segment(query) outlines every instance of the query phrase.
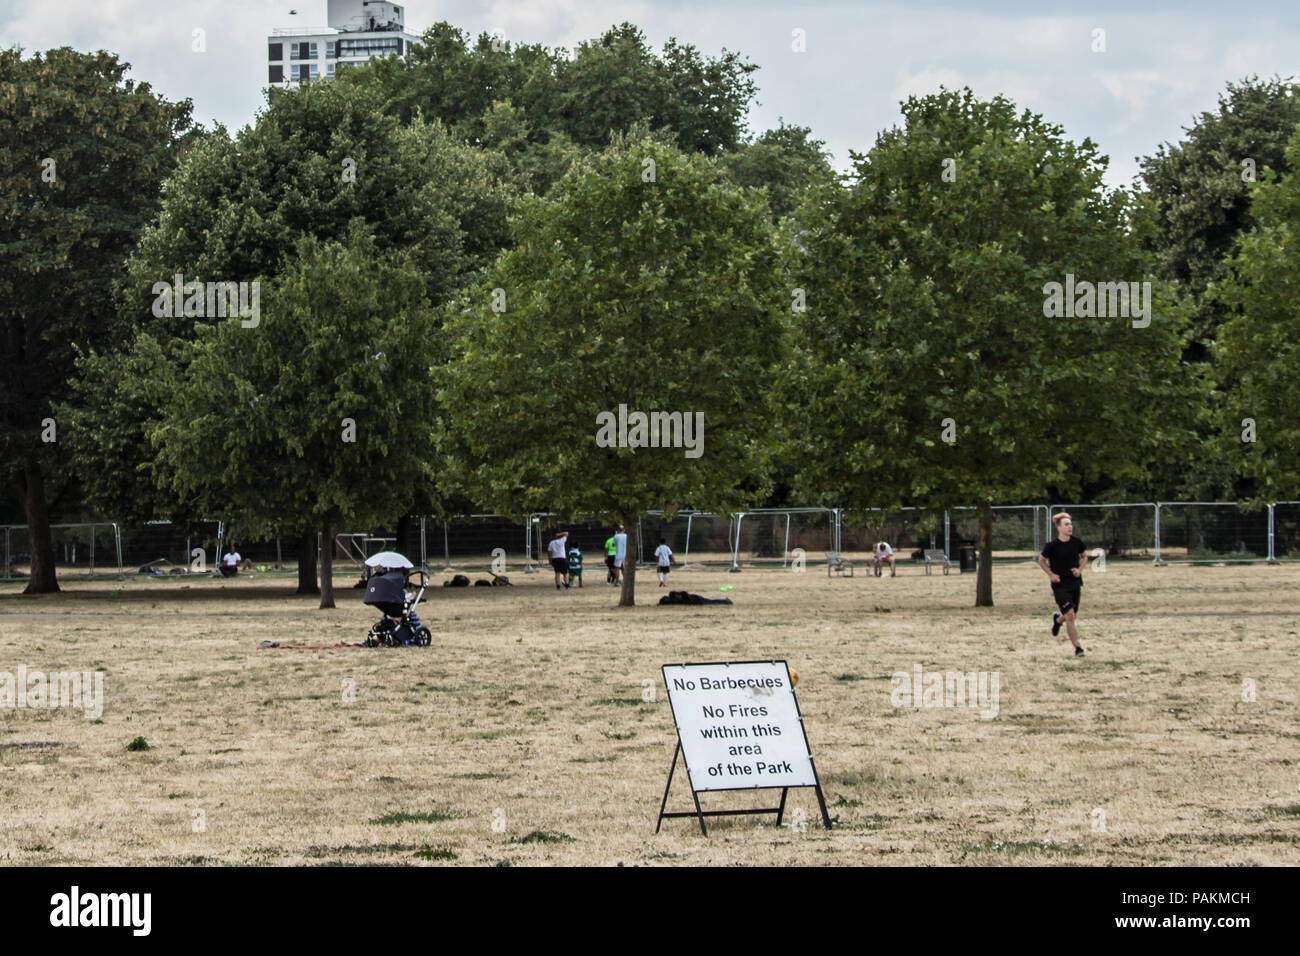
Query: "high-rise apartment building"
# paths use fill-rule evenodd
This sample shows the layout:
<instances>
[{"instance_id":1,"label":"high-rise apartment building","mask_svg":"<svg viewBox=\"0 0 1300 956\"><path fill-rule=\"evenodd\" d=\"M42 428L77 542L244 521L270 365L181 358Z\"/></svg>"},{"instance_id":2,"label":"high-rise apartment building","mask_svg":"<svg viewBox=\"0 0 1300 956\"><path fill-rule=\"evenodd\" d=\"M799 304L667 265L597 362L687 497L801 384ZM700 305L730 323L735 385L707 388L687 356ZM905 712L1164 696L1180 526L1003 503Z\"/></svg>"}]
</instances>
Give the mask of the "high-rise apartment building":
<instances>
[{"instance_id":1,"label":"high-rise apartment building","mask_svg":"<svg viewBox=\"0 0 1300 956\"><path fill-rule=\"evenodd\" d=\"M419 38L405 31L403 6L385 0L328 0L328 26L276 29L268 39L268 81L271 85L288 86L334 76L337 69L364 63L373 57L394 54L404 57Z\"/></svg>"}]
</instances>

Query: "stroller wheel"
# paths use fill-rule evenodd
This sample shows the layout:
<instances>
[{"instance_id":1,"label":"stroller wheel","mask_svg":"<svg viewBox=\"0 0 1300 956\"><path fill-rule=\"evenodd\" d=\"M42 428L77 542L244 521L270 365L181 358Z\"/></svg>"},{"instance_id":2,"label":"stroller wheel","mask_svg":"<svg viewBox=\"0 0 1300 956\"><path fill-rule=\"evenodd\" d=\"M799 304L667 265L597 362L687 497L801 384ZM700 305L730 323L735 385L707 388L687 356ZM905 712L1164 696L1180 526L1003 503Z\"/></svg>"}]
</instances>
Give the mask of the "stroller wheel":
<instances>
[{"instance_id":1,"label":"stroller wheel","mask_svg":"<svg viewBox=\"0 0 1300 956\"><path fill-rule=\"evenodd\" d=\"M386 646L391 646L393 641L393 624L386 619L375 624L371 629L366 638L365 643L367 647Z\"/></svg>"},{"instance_id":2,"label":"stroller wheel","mask_svg":"<svg viewBox=\"0 0 1300 956\"><path fill-rule=\"evenodd\" d=\"M431 630L427 627L422 627L418 630L419 646L428 646L431 644L432 636Z\"/></svg>"}]
</instances>

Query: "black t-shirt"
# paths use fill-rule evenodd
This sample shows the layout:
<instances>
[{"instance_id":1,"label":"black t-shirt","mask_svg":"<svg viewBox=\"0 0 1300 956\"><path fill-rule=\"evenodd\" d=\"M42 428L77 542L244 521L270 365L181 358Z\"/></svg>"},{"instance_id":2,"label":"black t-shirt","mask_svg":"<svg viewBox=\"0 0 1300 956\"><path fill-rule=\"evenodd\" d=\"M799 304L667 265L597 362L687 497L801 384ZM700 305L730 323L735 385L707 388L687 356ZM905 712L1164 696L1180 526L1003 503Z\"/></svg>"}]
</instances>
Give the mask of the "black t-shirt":
<instances>
[{"instance_id":1,"label":"black t-shirt","mask_svg":"<svg viewBox=\"0 0 1300 956\"><path fill-rule=\"evenodd\" d=\"M1066 542L1056 537L1047 543L1040 554L1048 560L1051 572L1061 577L1061 583L1081 582L1081 577L1076 578L1071 571L1080 566L1080 558L1086 549L1084 543L1077 537L1072 535Z\"/></svg>"}]
</instances>

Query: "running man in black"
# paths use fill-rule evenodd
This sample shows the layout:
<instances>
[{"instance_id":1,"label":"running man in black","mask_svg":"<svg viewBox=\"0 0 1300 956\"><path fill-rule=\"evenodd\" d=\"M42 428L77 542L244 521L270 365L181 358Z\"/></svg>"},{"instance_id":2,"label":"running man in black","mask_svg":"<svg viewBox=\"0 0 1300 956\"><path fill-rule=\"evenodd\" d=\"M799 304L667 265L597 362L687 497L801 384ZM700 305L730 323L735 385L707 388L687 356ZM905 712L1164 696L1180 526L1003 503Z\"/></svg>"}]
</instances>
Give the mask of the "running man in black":
<instances>
[{"instance_id":1,"label":"running man in black","mask_svg":"<svg viewBox=\"0 0 1300 956\"><path fill-rule=\"evenodd\" d=\"M1068 513L1061 512L1053 517L1058 536L1046 544L1037 560L1039 565L1049 577L1054 598L1060 611L1053 615L1052 635L1057 636L1063 624L1078 657L1085 653L1079 642L1076 621L1081 592L1082 572L1087 565L1088 559L1084 543L1073 535L1072 519Z\"/></svg>"}]
</instances>

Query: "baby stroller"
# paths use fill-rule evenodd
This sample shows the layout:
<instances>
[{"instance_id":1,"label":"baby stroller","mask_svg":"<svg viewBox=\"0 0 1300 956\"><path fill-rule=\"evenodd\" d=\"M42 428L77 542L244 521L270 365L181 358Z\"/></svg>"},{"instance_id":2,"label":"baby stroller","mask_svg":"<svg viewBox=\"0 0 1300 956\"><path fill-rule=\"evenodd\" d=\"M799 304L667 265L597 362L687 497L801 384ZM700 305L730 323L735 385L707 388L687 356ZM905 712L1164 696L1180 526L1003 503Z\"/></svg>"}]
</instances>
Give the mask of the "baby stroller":
<instances>
[{"instance_id":1,"label":"baby stroller","mask_svg":"<svg viewBox=\"0 0 1300 956\"><path fill-rule=\"evenodd\" d=\"M421 624L416 609L424 595L428 582L424 571L413 569L394 569L372 576L367 580L364 603L376 607L385 616L371 628L365 639L365 646L427 646L431 644L432 632Z\"/></svg>"}]
</instances>

